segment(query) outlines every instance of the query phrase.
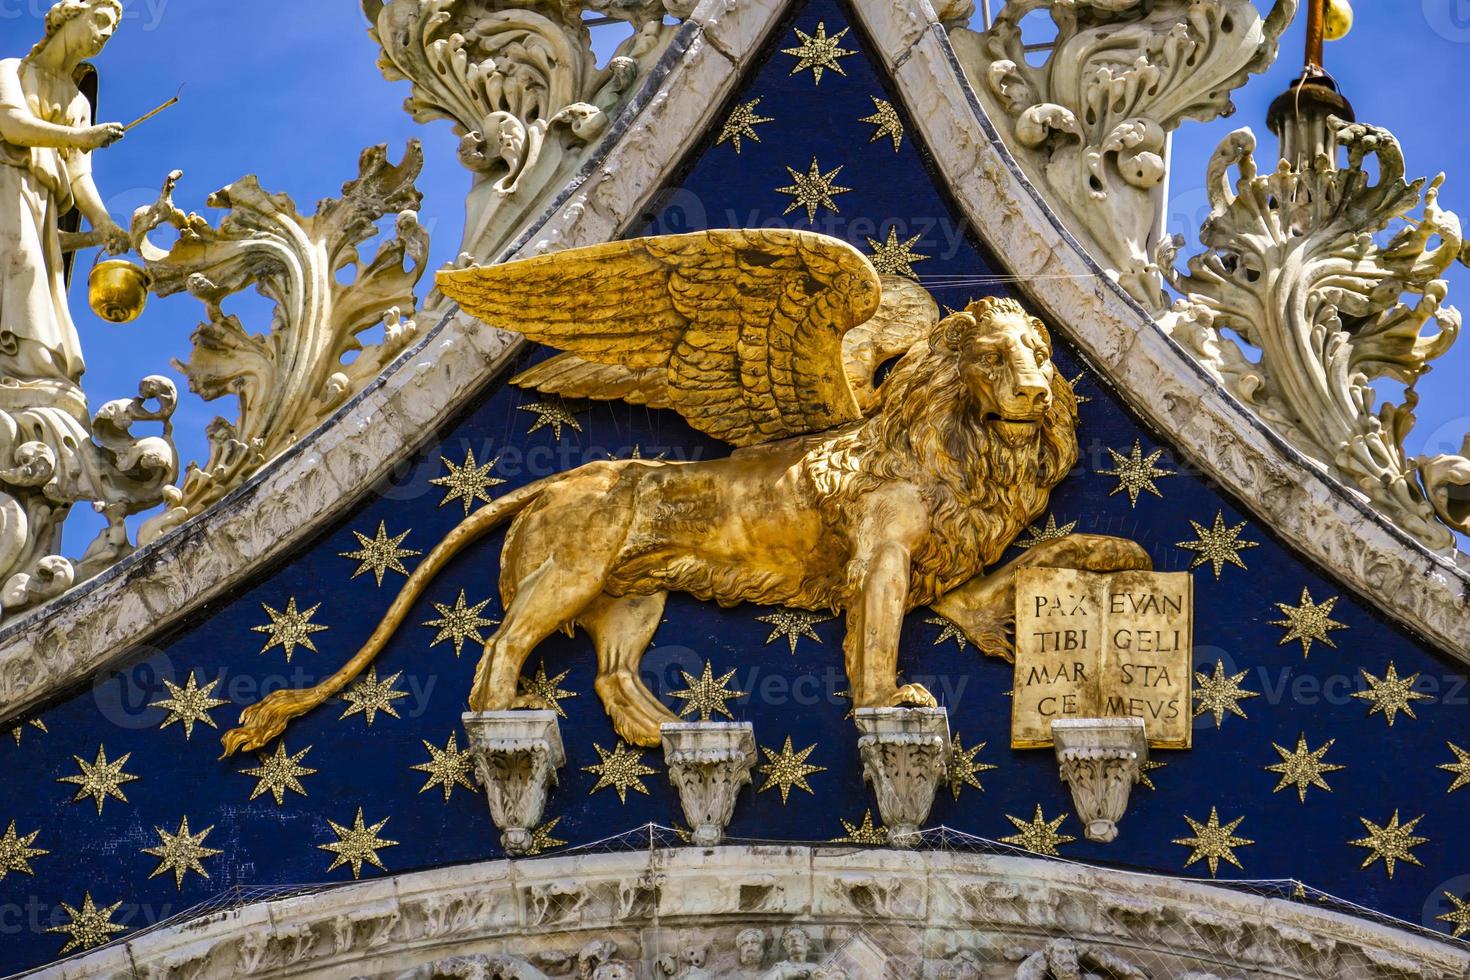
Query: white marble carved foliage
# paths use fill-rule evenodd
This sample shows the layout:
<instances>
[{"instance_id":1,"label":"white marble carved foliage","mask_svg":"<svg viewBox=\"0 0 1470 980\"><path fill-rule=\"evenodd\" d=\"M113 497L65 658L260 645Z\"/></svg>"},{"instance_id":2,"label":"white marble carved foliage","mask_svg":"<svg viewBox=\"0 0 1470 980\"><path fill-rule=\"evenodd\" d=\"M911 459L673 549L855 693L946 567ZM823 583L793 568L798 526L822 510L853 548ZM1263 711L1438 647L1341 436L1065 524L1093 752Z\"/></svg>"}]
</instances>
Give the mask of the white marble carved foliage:
<instances>
[{"instance_id":1,"label":"white marble carved foliage","mask_svg":"<svg viewBox=\"0 0 1470 980\"><path fill-rule=\"evenodd\" d=\"M1090 241L1097 259L1136 300L1155 313L1164 309L1164 276L1156 255L1163 240L1158 219L1168 163L1168 135L1186 119L1205 121L1233 112L1230 93L1274 61L1279 38L1296 13L1297 0L1277 0L1264 18L1250 0L1011 0L1002 6L991 28L982 34L963 28L952 31L951 41L975 88L998 112L1008 147L1042 185L1050 201L1070 217L1073 230ZM1021 22L1037 10L1047 10L1056 27L1055 45L1040 64L1033 64Z\"/></svg>"},{"instance_id":2,"label":"white marble carved foliage","mask_svg":"<svg viewBox=\"0 0 1470 980\"><path fill-rule=\"evenodd\" d=\"M1345 152L1345 167L1323 154L1301 172L1284 163L1266 174L1256 171L1254 136L1246 129L1231 134L1216 151L1206 178L1213 211L1202 228L1203 253L1189 259L1187 274L1173 274L1171 283L1188 298L1161 321L1237 397L1307 454L1316 458L1422 543L1441 551L1455 547L1450 527L1470 530L1470 463L1460 456L1409 459L1403 444L1414 423L1415 383L1459 336L1461 314L1446 302L1447 284L1442 276L1463 249L1460 220L1437 203L1442 179L1406 181L1403 151L1390 132L1356 123L1338 128L1336 139ZM1373 382L1387 378L1405 385L1402 403L1378 402Z\"/></svg>"},{"instance_id":3,"label":"white marble carved foliage","mask_svg":"<svg viewBox=\"0 0 1470 980\"><path fill-rule=\"evenodd\" d=\"M380 69L389 81L409 81L412 87L404 108L419 122L448 119L461 139L458 158L473 175L461 248L462 261L491 262L517 229L538 212L580 167L589 148L607 131L614 116L667 46L677 28L664 23L665 16L686 17L693 5L689 0L520 0L362 0L372 37L381 47ZM596 65L584 11L628 23L634 30L602 68Z\"/></svg>"}]
</instances>

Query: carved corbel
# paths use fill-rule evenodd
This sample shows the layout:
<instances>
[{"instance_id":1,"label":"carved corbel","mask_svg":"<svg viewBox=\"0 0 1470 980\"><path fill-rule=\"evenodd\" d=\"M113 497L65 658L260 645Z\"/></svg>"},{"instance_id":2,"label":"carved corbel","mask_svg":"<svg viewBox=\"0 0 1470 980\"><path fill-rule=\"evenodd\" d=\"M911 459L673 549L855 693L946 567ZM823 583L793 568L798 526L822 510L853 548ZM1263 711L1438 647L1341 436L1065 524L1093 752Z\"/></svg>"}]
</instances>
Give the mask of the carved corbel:
<instances>
[{"instance_id":1,"label":"carved corbel","mask_svg":"<svg viewBox=\"0 0 1470 980\"><path fill-rule=\"evenodd\" d=\"M1061 780L1069 786L1077 813L1084 827L1086 839L1109 844L1118 837L1118 823L1126 811L1132 787L1139 782L1148 756L1148 745L1143 719L1131 718L1065 719L1051 723Z\"/></svg>"},{"instance_id":2,"label":"carved corbel","mask_svg":"<svg viewBox=\"0 0 1470 980\"><path fill-rule=\"evenodd\" d=\"M1009 0L983 35L959 26L950 36L974 87L1011 123L1002 130L1013 153L1040 179L1052 202L1073 219L1073 228L1090 240L1097 258L1141 304L1158 313L1165 309L1164 270L1157 253L1164 240L1159 216L1166 187L1169 135L1186 119L1205 121L1233 112L1229 93L1274 62L1278 40L1294 16L1298 0L1278 0L1265 18L1249 0ZM1047 9L1056 27L1055 42L1043 64L1031 64L1034 51L1022 35L1024 20L1038 9Z\"/></svg>"},{"instance_id":3,"label":"carved corbel","mask_svg":"<svg viewBox=\"0 0 1470 980\"><path fill-rule=\"evenodd\" d=\"M916 846L918 831L929 814L937 788L946 777L950 738L947 708L925 708L885 707L855 709L855 721L860 732L859 747L866 781L872 784L883 823L888 830L888 841L897 847L910 848Z\"/></svg>"},{"instance_id":4,"label":"carved corbel","mask_svg":"<svg viewBox=\"0 0 1470 980\"><path fill-rule=\"evenodd\" d=\"M557 771L566 762L556 714L548 710L512 710L485 712L467 712L461 717L469 738L469 748L486 791L492 819L502 833L501 844L509 856L526 856L533 848L533 831L542 821L550 788L557 783Z\"/></svg>"},{"instance_id":5,"label":"carved corbel","mask_svg":"<svg viewBox=\"0 0 1470 980\"><path fill-rule=\"evenodd\" d=\"M751 772L758 755L751 723L698 722L661 725L662 746L670 779L679 795L685 817L691 828L692 841L696 846L709 847L719 844L732 817L739 791L751 781Z\"/></svg>"}]
</instances>

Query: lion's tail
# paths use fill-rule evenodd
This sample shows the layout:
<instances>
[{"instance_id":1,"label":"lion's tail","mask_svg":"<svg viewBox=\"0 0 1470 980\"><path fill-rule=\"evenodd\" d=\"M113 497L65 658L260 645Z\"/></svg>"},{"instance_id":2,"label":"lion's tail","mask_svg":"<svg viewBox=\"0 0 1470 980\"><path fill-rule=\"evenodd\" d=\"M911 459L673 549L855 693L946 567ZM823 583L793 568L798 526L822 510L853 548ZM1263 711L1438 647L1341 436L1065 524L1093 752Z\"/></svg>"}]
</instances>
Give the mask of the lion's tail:
<instances>
[{"instance_id":1,"label":"lion's tail","mask_svg":"<svg viewBox=\"0 0 1470 980\"><path fill-rule=\"evenodd\" d=\"M311 688L278 691L242 711L240 726L225 733L221 738L225 758L239 751L259 749L281 734L289 723L320 705L343 688L367 667L399 629L413 604L445 565L469 544L515 516L543 492L549 481L541 480L504 495L469 516L444 538L414 570L380 623L359 651L335 673Z\"/></svg>"}]
</instances>

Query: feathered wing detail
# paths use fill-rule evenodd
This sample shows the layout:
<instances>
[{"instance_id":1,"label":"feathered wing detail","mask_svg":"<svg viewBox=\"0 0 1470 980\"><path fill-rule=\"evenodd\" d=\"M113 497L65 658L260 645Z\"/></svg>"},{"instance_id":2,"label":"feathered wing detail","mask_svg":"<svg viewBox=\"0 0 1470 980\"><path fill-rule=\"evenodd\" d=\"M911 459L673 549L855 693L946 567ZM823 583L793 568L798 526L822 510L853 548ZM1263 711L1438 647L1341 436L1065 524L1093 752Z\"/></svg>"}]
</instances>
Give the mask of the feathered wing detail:
<instances>
[{"instance_id":1,"label":"feathered wing detail","mask_svg":"<svg viewBox=\"0 0 1470 980\"><path fill-rule=\"evenodd\" d=\"M590 361L570 353L563 352L513 376L511 384L568 399L619 400L658 409L673 408L667 384L667 370L663 368L633 368Z\"/></svg>"},{"instance_id":2,"label":"feathered wing detail","mask_svg":"<svg viewBox=\"0 0 1470 980\"><path fill-rule=\"evenodd\" d=\"M860 406L844 367L843 334L868 320L879 307L881 283L867 258L847 244L815 233L783 230L723 230L616 242L489 267L439 273L439 288L476 318L570 353L581 361L617 369L599 374L574 360L553 359L519 376L518 384L537 377L577 397L638 397L646 404L667 404L703 432L740 447L830 428L862 417Z\"/></svg>"},{"instance_id":3,"label":"feathered wing detail","mask_svg":"<svg viewBox=\"0 0 1470 980\"><path fill-rule=\"evenodd\" d=\"M939 307L928 290L911 278L886 274L881 276L882 296L880 308L868 321L848 331L843 338L844 365L861 407L865 414L876 404L877 391L876 374L885 363L908 352L916 343L927 338L940 319Z\"/></svg>"}]
</instances>

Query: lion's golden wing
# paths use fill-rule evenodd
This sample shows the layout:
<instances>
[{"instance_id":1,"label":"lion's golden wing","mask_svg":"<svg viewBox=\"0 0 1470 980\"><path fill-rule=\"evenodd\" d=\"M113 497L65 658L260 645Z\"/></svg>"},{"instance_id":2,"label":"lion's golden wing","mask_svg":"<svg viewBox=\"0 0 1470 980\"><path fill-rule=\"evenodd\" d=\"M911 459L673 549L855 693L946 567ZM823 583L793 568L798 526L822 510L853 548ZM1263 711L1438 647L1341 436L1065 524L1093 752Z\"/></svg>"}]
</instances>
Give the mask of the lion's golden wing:
<instances>
[{"instance_id":1,"label":"lion's golden wing","mask_svg":"<svg viewBox=\"0 0 1470 980\"><path fill-rule=\"evenodd\" d=\"M828 428L860 417L859 405L843 366L842 335L869 318L878 307L881 284L867 259L845 243L809 232L728 230L615 242L487 268L440 273L440 289L474 316L592 362L623 369L602 376L567 361L544 373L558 376L564 391L594 398L601 385L640 393L645 401L654 401L660 387L651 370L661 367L668 404L700 430L739 447Z\"/></svg>"}]
</instances>

